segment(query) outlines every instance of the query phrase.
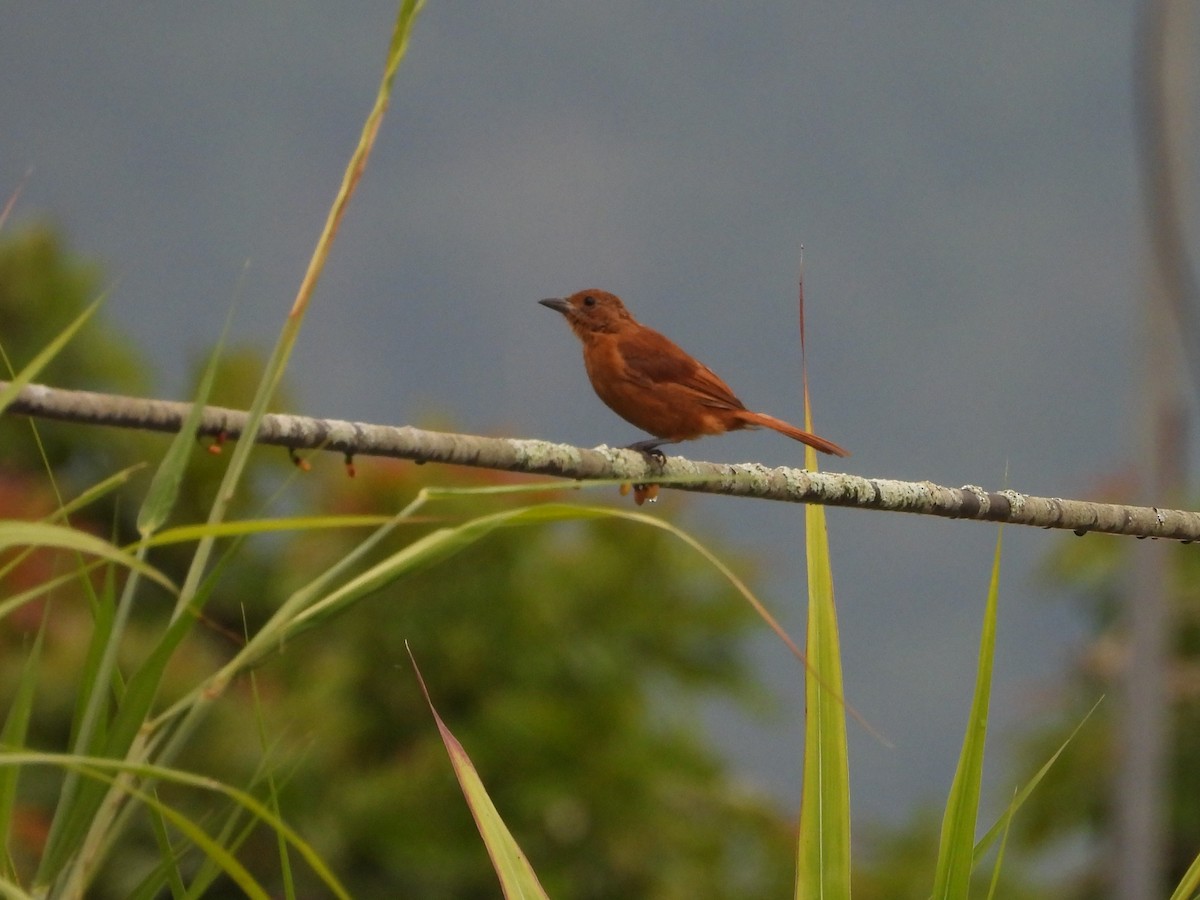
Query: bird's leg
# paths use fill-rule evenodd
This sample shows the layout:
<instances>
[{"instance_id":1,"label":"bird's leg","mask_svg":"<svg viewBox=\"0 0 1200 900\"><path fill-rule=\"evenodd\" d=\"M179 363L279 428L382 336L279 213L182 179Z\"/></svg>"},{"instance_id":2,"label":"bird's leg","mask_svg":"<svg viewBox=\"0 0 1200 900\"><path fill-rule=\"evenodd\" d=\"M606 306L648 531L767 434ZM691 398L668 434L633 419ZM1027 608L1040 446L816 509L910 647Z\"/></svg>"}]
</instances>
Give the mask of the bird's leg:
<instances>
[{"instance_id":1,"label":"bird's leg","mask_svg":"<svg viewBox=\"0 0 1200 900\"><path fill-rule=\"evenodd\" d=\"M665 462L666 457L662 450L660 449L661 445L678 443L678 441L653 438L627 445L626 449L635 450L653 458L661 465Z\"/></svg>"},{"instance_id":2,"label":"bird's leg","mask_svg":"<svg viewBox=\"0 0 1200 900\"><path fill-rule=\"evenodd\" d=\"M635 450L644 454L660 467L665 464L666 456L660 448L661 445L679 443L677 441L655 438L641 441L628 445L626 449ZM653 503L657 499L658 489L657 485L638 483L633 486L638 506L646 499Z\"/></svg>"}]
</instances>

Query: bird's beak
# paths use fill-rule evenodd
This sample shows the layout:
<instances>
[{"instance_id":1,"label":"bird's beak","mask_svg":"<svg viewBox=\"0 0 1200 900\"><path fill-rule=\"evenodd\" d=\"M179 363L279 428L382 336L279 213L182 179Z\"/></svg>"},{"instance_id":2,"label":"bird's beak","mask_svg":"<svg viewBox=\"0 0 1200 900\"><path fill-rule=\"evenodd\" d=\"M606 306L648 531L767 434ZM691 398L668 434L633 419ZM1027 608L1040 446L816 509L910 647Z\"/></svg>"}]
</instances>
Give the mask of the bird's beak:
<instances>
[{"instance_id":1,"label":"bird's beak","mask_svg":"<svg viewBox=\"0 0 1200 900\"><path fill-rule=\"evenodd\" d=\"M549 298L537 301L542 305L566 315L570 311L570 306L565 299L555 298Z\"/></svg>"}]
</instances>

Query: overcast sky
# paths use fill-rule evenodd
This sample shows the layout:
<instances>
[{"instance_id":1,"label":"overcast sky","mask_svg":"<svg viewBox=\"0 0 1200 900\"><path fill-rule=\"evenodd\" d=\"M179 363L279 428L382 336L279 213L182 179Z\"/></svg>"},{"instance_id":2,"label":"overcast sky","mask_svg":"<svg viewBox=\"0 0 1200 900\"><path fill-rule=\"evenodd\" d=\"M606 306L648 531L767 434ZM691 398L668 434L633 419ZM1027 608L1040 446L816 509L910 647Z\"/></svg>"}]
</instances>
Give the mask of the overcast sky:
<instances>
[{"instance_id":1,"label":"overcast sky","mask_svg":"<svg viewBox=\"0 0 1200 900\"><path fill-rule=\"evenodd\" d=\"M1127 426L1139 375L1141 232L1131 102L1133 4L1015 0L1000 4L862 2L467 4L432 0L419 20L376 151L332 255L290 372L300 413L391 423L436 422L473 432L617 445L642 437L592 396L573 336L536 300L594 286L619 293L639 319L667 333L724 377L750 407L801 420L795 291L798 245L805 244L810 373L817 430L854 452L826 466L859 474L1091 498L1102 480L1131 466L1137 446ZM386 3L111 4L8 3L0 20L0 197L33 166L15 222L48 216L66 230L73 250L103 262L116 285L107 310L155 363L161 396L180 397L187 369L216 336L233 297L240 294L240 333L268 344L280 327L376 88L396 9ZM858 818L901 819L919 801L945 798L969 705L980 620L996 533L993 526L833 509L829 513L849 700L896 745L883 748L852 725L852 785ZM1035 567L1064 536L1010 527L1005 536L989 816L1012 789L1003 761L1014 728L1034 722L1080 637L1067 602L1042 586ZM797 635L803 624L802 510L778 504L667 495L659 506L687 505L689 522L755 553L763 598ZM789 719L772 725L715 715L712 725L746 776L792 803L799 796L800 672L776 641L759 641L761 677L794 705ZM683 452L703 460L802 464L802 448L768 431L686 445Z\"/></svg>"}]
</instances>

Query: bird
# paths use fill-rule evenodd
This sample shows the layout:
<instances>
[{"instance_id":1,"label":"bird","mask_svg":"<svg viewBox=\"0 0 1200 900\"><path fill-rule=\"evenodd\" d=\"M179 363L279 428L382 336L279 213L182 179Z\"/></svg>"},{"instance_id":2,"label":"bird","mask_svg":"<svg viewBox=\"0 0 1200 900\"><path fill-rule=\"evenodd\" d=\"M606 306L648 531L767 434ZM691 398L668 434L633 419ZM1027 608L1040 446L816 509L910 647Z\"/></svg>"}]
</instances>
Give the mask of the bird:
<instances>
[{"instance_id":1,"label":"bird","mask_svg":"<svg viewBox=\"0 0 1200 900\"><path fill-rule=\"evenodd\" d=\"M564 298L545 298L538 303L562 314L582 344L586 371L595 393L614 413L655 438L628 445L632 449L662 457L661 445L749 428L766 427L828 454L845 457L850 453L834 443L767 414L748 410L723 380L664 335L636 321L616 294L594 289L580 291Z\"/></svg>"}]
</instances>

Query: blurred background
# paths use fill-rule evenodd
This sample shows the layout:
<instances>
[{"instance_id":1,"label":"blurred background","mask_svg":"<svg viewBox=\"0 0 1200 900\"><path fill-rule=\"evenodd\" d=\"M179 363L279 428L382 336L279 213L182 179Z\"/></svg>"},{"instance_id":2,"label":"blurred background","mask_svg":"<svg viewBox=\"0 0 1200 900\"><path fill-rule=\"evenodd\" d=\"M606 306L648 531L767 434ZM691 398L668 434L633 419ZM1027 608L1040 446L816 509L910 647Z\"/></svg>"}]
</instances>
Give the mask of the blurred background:
<instances>
[{"instance_id":1,"label":"blurred background","mask_svg":"<svg viewBox=\"0 0 1200 900\"><path fill-rule=\"evenodd\" d=\"M796 422L802 418L796 293L799 247L805 246L808 360L816 430L854 452L826 466L856 474L1079 498L1165 504L1134 476L1144 456L1148 272L1135 95L1140 10L1137 5L1015 2L987 6L853 2L704 7L679 2L480 6L431 2L420 17L377 148L346 218L291 366L288 412L596 445L641 438L591 394L574 337L536 300L594 286L620 294L638 319L666 333L722 375L748 405ZM237 344L269 346L284 319L378 81L395 7L371 3L159 7L125 2L64 12L50 4L10 4L2 18L0 197L23 188L5 231L47 224L105 273L106 315L149 362L144 392L179 399L235 302ZM862 833L905 826L945 799L969 705L995 527L844 510L829 510L848 699L894 746L851 726L852 791ZM1019 748L1046 727L1056 747L1079 719L1061 715L1073 676L1093 660L1097 627L1117 618L1071 598L1061 574L1098 571L1114 539L1006 530L986 821L992 821L1027 774ZM723 700L694 711L739 778L793 816L799 795L803 672L766 631L748 641L754 678L775 697L765 715ZM759 594L795 636L804 630L803 511L785 505L666 494L655 509L716 536L745 560ZM802 448L772 433L756 431L682 446L695 459L802 465ZM1094 832L1054 855L1051 869L1096 856ZM1086 710L1109 686L1081 692ZM1125 562L1149 545L1124 541ZM1158 348L1165 378L1174 350Z\"/></svg>"}]
</instances>

